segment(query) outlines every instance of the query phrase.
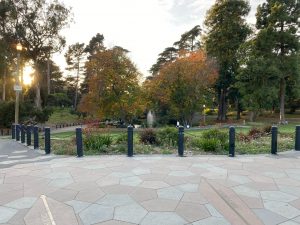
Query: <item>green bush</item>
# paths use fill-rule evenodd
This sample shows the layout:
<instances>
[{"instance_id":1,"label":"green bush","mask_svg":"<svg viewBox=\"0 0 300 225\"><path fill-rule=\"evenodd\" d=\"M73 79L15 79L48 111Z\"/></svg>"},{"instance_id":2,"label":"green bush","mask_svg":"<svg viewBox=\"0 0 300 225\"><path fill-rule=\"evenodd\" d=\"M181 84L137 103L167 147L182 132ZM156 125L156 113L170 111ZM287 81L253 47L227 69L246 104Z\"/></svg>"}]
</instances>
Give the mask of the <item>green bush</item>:
<instances>
[{"instance_id":1,"label":"green bush","mask_svg":"<svg viewBox=\"0 0 300 225\"><path fill-rule=\"evenodd\" d=\"M174 127L167 127L158 131L158 135L157 133L159 143L162 145L169 146L176 146L178 141L178 130Z\"/></svg>"},{"instance_id":2,"label":"green bush","mask_svg":"<svg viewBox=\"0 0 300 225\"><path fill-rule=\"evenodd\" d=\"M157 139L156 132L152 129L148 128L143 130L139 133L139 138L141 143L146 144L151 144L149 145L156 144L157 144Z\"/></svg>"},{"instance_id":3,"label":"green bush","mask_svg":"<svg viewBox=\"0 0 300 225\"><path fill-rule=\"evenodd\" d=\"M110 135L96 134L87 134L84 138L83 142L84 144L84 148L87 152L88 151L107 152L107 147L109 147L112 143L112 138Z\"/></svg>"},{"instance_id":4,"label":"green bush","mask_svg":"<svg viewBox=\"0 0 300 225\"><path fill-rule=\"evenodd\" d=\"M61 106L67 107L72 105L72 100L66 95L68 94L62 93L56 93L52 94L49 94L47 100L47 105L50 106L56 106L63 107Z\"/></svg>"},{"instance_id":5,"label":"green bush","mask_svg":"<svg viewBox=\"0 0 300 225\"><path fill-rule=\"evenodd\" d=\"M229 136L227 132L221 131L217 129L212 129L210 130L204 131L202 134L202 138L205 139L214 139L218 140L219 143L222 149L226 149L226 147L228 144L228 142Z\"/></svg>"},{"instance_id":6,"label":"green bush","mask_svg":"<svg viewBox=\"0 0 300 225\"><path fill-rule=\"evenodd\" d=\"M219 140L213 138L211 139L199 139L194 142L195 147L199 148L205 151L206 152L217 152L215 151L219 150Z\"/></svg>"},{"instance_id":7,"label":"green bush","mask_svg":"<svg viewBox=\"0 0 300 225\"><path fill-rule=\"evenodd\" d=\"M116 140L116 144L123 144L127 143L127 138L128 140L127 133L122 133L122 134L117 136Z\"/></svg>"}]
</instances>

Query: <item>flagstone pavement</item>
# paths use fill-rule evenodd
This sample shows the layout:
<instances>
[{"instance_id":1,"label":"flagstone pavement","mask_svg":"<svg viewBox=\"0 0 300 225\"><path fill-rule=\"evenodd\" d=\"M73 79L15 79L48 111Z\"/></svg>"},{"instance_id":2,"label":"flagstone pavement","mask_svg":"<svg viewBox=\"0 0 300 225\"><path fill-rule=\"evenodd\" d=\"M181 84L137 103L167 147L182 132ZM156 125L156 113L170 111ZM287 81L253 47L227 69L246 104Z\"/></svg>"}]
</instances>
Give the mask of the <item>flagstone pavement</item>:
<instances>
[{"instance_id":1,"label":"flagstone pavement","mask_svg":"<svg viewBox=\"0 0 300 225\"><path fill-rule=\"evenodd\" d=\"M78 158L72 157L45 156L16 142L0 139L0 224L11 225L128 225L136 224L147 225L250 225L295 225L300 224L300 152L291 151L274 156L269 155L228 157L224 156L198 156L181 158L174 156L137 156L130 158L123 156L103 156Z\"/></svg>"}]
</instances>

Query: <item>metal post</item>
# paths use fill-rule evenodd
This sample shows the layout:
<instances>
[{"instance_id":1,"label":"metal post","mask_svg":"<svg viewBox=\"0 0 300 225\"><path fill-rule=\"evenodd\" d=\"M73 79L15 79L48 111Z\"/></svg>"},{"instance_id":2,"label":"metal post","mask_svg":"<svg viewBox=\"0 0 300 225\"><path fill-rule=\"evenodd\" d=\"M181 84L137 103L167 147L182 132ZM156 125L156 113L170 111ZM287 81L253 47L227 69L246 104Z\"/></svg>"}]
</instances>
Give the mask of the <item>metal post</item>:
<instances>
[{"instance_id":1,"label":"metal post","mask_svg":"<svg viewBox=\"0 0 300 225\"><path fill-rule=\"evenodd\" d=\"M295 149L296 151L300 151L300 126L299 125L297 126L296 127L295 142Z\"/></svg>"},{"instance_id":2,"label":"metal post","mask_svg":"<svg viewBox=\"0 0 300 225\"><path fill-rule=\"evenodd\" d=\"M51 150L51 146L50 135L50 129L49 127L45 127L45 152L46 154L50 154Z\"/></svg>"},{"instance_id":3,"label":"metal post","mask_svg":"<svg viewBox=\"0 0 300 225\"><path fill-rule=\"evenodd\" d=\"M182 126L180 126L178 130L178 156L183 157L184 155L184 127Z\"/></svg>"},{"instance_id":4,"label":"metal post","mask_svg":"<svg viewBox=\"0 0 300 225\"><path fill-rule=\"evenodd\" d=\"M25 126L23 123L21 126L21 143L23 143L24 145L25 141Z\"/></svg>"},{"instance_id":5,"label":"metal post","mask_svg":"<svg viewBox=\"0 0 300 225\"><path fill-rule=\"evenodd\" d=\"M27 141L27 146L30 146L31 144L31 131L32 127L33 126L29 125L27 127L27 133L26 134L27 140L26 143Z\"/></svg>"},{"instance_id":6,"label":"metal post","mask_svg":"<svg viewBox=\"0 0 300 225\"><path fill-rule=\"evenodd\" d=\"M39 147L39 130L38 126L34 126L33 130L34 138L34 149L38 149Z\"/></svg>"},{"instance_id":7,"label":"metal post","mask_svg":"<svg viewBox=\"0 0 300 225\"><path fill-rule=\"evenodd\" d=\"M77 157L82 157L83 155L83 148L82 133L82 128L76 128L76 137L77 153Z\"/></svg>"},{"instance_id":8,"label":"metal post","mask_svg":"<svg viewBox=\"0 0 300 225\"><path fill-rule=\"evenodd\" d=\"M18 124L16 124L16 141L20 141L20 125Z\"/></svg>"},{"instance_id":9,"label":"metal post","mask_svg":"<svg viewBox=\"0 0 300 225\"><path fill-rule=\"evenodd\" d=\"M128 128L128 152L127 156L130 157L134 156L133 155L133 126L129 125Z\"/></svg>"},{"instance_id":10,"label":"metal post","mask_svg":"<svg viewBox=\"0 0 300 225\"><path fill-rule=\"evenodd\" d=\"M235 127L231 126L229 129L229 157L235 157Z\"/></svg>"},{"instance_id":11,"label":"metal post","mask_svg":"<svg viewBox=\"0 0 300 225\"><path fill-rule=\"evenodd\" d=\"M12 126L12 139L15 139L16 135L16 126L14 123Z\"/></svg>"},{"instance_id":12,"label":"metal post","mask_svg":"<svg viewBox=\"0 0 300 225\"><path fill-rule=\"evenodd\" d=\"M271 145L271 154L277 154L277 144L278 128L276 126L272 126L271 132L272 136Z\"/></svg>"}]
</instances>

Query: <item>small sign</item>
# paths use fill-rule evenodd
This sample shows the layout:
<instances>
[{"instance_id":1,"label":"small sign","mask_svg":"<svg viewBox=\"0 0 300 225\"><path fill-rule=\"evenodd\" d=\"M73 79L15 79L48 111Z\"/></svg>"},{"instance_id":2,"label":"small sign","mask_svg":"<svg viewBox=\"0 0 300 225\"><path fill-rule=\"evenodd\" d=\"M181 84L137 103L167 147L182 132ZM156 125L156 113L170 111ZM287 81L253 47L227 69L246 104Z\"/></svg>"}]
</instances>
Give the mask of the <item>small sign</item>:
<instances>
[{"instance_id":1,"label":"small sign","mask_svg":"<svg viewBox=\"0 0 300 225\"><path fill-rule=\"evenodd\" d=\"M14 91L21 92L22 90L22 86L18 85L14 85Z\"/></svg>"}]
</instances>

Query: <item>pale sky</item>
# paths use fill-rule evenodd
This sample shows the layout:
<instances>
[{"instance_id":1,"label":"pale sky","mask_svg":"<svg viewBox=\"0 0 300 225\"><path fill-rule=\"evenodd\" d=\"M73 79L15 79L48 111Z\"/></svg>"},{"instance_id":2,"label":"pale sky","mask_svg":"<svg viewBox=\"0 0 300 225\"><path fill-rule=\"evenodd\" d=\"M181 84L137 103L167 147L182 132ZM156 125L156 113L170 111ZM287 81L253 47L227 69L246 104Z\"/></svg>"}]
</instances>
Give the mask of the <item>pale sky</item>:
<instances>
[{"instance_id":1,"label":"pale sky","mask_svg":"<svg viewBox=\"0 0 300 225\"><path fill-rule=\"evenodd\" d=\"M138 68L144 76L149 75L148 69L155 63L159 53L180 39L180 35L199 24L203 28L203 22L207 11L215 1L213 0L83 0L62 0L67 6L72 7L72 11L74 16L74 23L62 32L66 37L68 46L77 42L87 44L92 37L99 33L104 35L105 39L105 46L112 47L117 45L129 50L129 55ZM252 10L248 19L250 23L255 23L255 14L257 6L265 1L263 0L249 0ZM65 65L64 52L54 56L54 61L64 70Z\"/></svg>"}]
</instances>

